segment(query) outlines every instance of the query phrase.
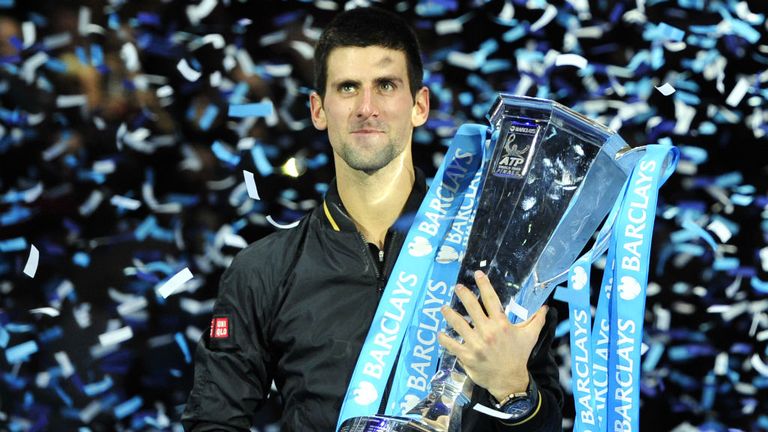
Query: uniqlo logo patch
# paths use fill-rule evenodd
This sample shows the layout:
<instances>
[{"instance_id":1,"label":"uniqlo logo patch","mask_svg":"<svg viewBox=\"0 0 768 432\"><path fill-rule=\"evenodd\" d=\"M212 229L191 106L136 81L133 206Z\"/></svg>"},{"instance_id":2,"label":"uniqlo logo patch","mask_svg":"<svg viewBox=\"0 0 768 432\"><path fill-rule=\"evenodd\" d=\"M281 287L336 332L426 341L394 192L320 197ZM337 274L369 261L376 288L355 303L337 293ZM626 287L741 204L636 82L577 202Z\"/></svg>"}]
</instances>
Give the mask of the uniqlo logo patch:
<instances>
[{"instance_id":1,"label":"uniqlo logo patch","mask_svg":"<svg viewBox=\"0 0 768 432\"><path fill-rule=\"evenodd\" d=\"M214 317L211 322L210 337L216 339L225 339L229 338L229 328L228 317Z\"/></svg>"}]
</instances>

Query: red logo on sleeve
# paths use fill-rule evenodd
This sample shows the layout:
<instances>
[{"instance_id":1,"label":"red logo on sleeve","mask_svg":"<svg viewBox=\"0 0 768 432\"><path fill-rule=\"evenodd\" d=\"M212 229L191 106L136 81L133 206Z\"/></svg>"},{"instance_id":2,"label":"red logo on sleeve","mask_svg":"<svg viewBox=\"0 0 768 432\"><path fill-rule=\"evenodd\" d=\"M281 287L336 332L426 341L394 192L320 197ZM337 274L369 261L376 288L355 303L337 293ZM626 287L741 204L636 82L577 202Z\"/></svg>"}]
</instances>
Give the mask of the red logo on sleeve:
<instances>
[{"instance_id":1,"label":"red logo on sleeve","mask_svg":"<svg viewBox=\"0 0 768 432\"><path fill-rule=\"evenodd\" d=\"M210 337L216 339L227 339L229 336L228 317L214 317L211 322Z\"/></svg>"}]
</instances>

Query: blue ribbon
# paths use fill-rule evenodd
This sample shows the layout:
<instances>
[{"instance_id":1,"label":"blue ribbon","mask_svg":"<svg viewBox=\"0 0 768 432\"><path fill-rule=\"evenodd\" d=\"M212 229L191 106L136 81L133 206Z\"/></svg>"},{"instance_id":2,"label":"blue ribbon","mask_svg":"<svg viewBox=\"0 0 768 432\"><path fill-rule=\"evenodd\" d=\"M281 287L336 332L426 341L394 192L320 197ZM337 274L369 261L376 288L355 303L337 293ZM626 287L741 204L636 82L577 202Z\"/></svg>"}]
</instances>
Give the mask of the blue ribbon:
<instances>
[{"instance_id":1,"label":"blue ribbon","mask_svg":"<svg viewBox=\"0 0 768 432\"><path fill-rule=\"evenodd\" d=\"M601 254L598 250L579 259L570 269L568 289L558 288L554 298L569 303L569 313L573 390L576 414L574 431L639 431L639 405L642 332L651 241L659 188L674 171L679 155L679 150L668 145L650 145L627 181L598 237L598 243L610 230L612 234L593 325L589 331L591 318L589 296L590 264ZM670 162L664 167L667 157Z\"/></svg>"},{"instance_id":2,"label":"blue ribbon","mask_svg":"<svg viewBox=\"0 0 768 432\"><path fill-rule=\"evenodd\" d=\"M670 146L648 146L644 156L633 172L614 232L615 262L615 276L610 298L611 326L610 332L608 401L606 426L614 430L629 431L639 431L640 378L642 333L644 321L645 302L651 242L659 188L673 172L679 157L679 150ZM664 161L671 153L673 162L664 169Z\"/></svg>"},{"instance_id":3,"label":"blue ribbon","mask_svg":"<svg viewBox=\"0 0 768 432\"><path fill-rule=\"evenodd\" d=\"M429 286L428 281L436 256L455 215L464 201L464 197L484 158L484 148L488 126L466 124L460 127L413 222L384 291L364 344L359 355L340 413L337 428L348 418L375 415L381 403L387 382L402 344L418 306L423 304ZM413 357L406 353L400 363L412 361Z\"/></svg>"},{"instance_id":4,"label":"blue ribbon","mask_svg":"<svg viewBox=\"0 0 768 432\"><path fill-rule=\"evenodd\" d=\"M399 416L406 416L408 411L418 402L428 396L430 380L437 370L437 365L442 351L437 342L438 333L446 327L440 309L443 305L449 304L466 249L478 202L478 193L484 178L484 170L482 166L478 170L464 195L461 207L457 211L438 251L428 281L427 290L414 315L403 345L395 373L385 414ZM484 158L483 165L487 162Z\"/></svg>"}]
</instances>

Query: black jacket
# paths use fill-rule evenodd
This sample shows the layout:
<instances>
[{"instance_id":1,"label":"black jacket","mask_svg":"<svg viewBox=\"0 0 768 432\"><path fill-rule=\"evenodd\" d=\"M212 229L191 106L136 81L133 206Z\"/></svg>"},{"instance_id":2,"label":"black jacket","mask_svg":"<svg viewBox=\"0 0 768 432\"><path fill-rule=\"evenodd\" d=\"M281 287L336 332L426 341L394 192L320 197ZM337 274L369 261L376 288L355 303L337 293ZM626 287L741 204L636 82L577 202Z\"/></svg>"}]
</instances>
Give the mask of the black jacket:
<instances>
[{"instance_id":1,"label":"black jacket","mask_svg":"<svg viewBox=\"0 0 768 432\"><path fill-rule=\"evenodd\" d=\"M294 228L277 232L258 241L239 253L222 277L212 322L220 328L219 333L205 332L196 349L194 385L182 418L184 429L194 431L223 430L249 430L251 418L267 396L273 378L284 402L281 425L283 431L333 431L347 386L389 274L403 244L408 229L389 229L382 261L373 253L345 212L334 181L330 187L323 204L312 211ZM555 310L551 308L535 354L529 361L529 369L540 390L542 403L539 413L522 425L511 427L470 409L465 410L462 429L466 431L522 430L561 430L562 393L558 382L558 370L551 347L556 321ZM427 191L423 177L420 172L402 214L414 213ZM487 392L477 387L472 399L489 405Z\"/></svg>"}]
</instances>

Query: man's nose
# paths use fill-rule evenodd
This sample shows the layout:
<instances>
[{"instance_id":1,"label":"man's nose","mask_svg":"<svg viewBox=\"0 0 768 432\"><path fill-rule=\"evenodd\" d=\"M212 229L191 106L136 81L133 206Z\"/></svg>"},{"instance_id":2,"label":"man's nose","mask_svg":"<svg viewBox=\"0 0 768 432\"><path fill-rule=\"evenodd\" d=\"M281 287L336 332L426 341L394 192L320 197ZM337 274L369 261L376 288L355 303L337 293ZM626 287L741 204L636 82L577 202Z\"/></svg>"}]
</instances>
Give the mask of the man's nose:
<instances>
[{"instance_id":1,"label":"man's nose","mask_svg":"<svg viewBox=\"0 0 768 432\"><path fill-rule=\"evenodd\" d=\"M360 118L377 117L379 113L375 93L372 88L368 87L364 87L361 92L357 109L357 117Z\"/></svg>"}]
</instances>

